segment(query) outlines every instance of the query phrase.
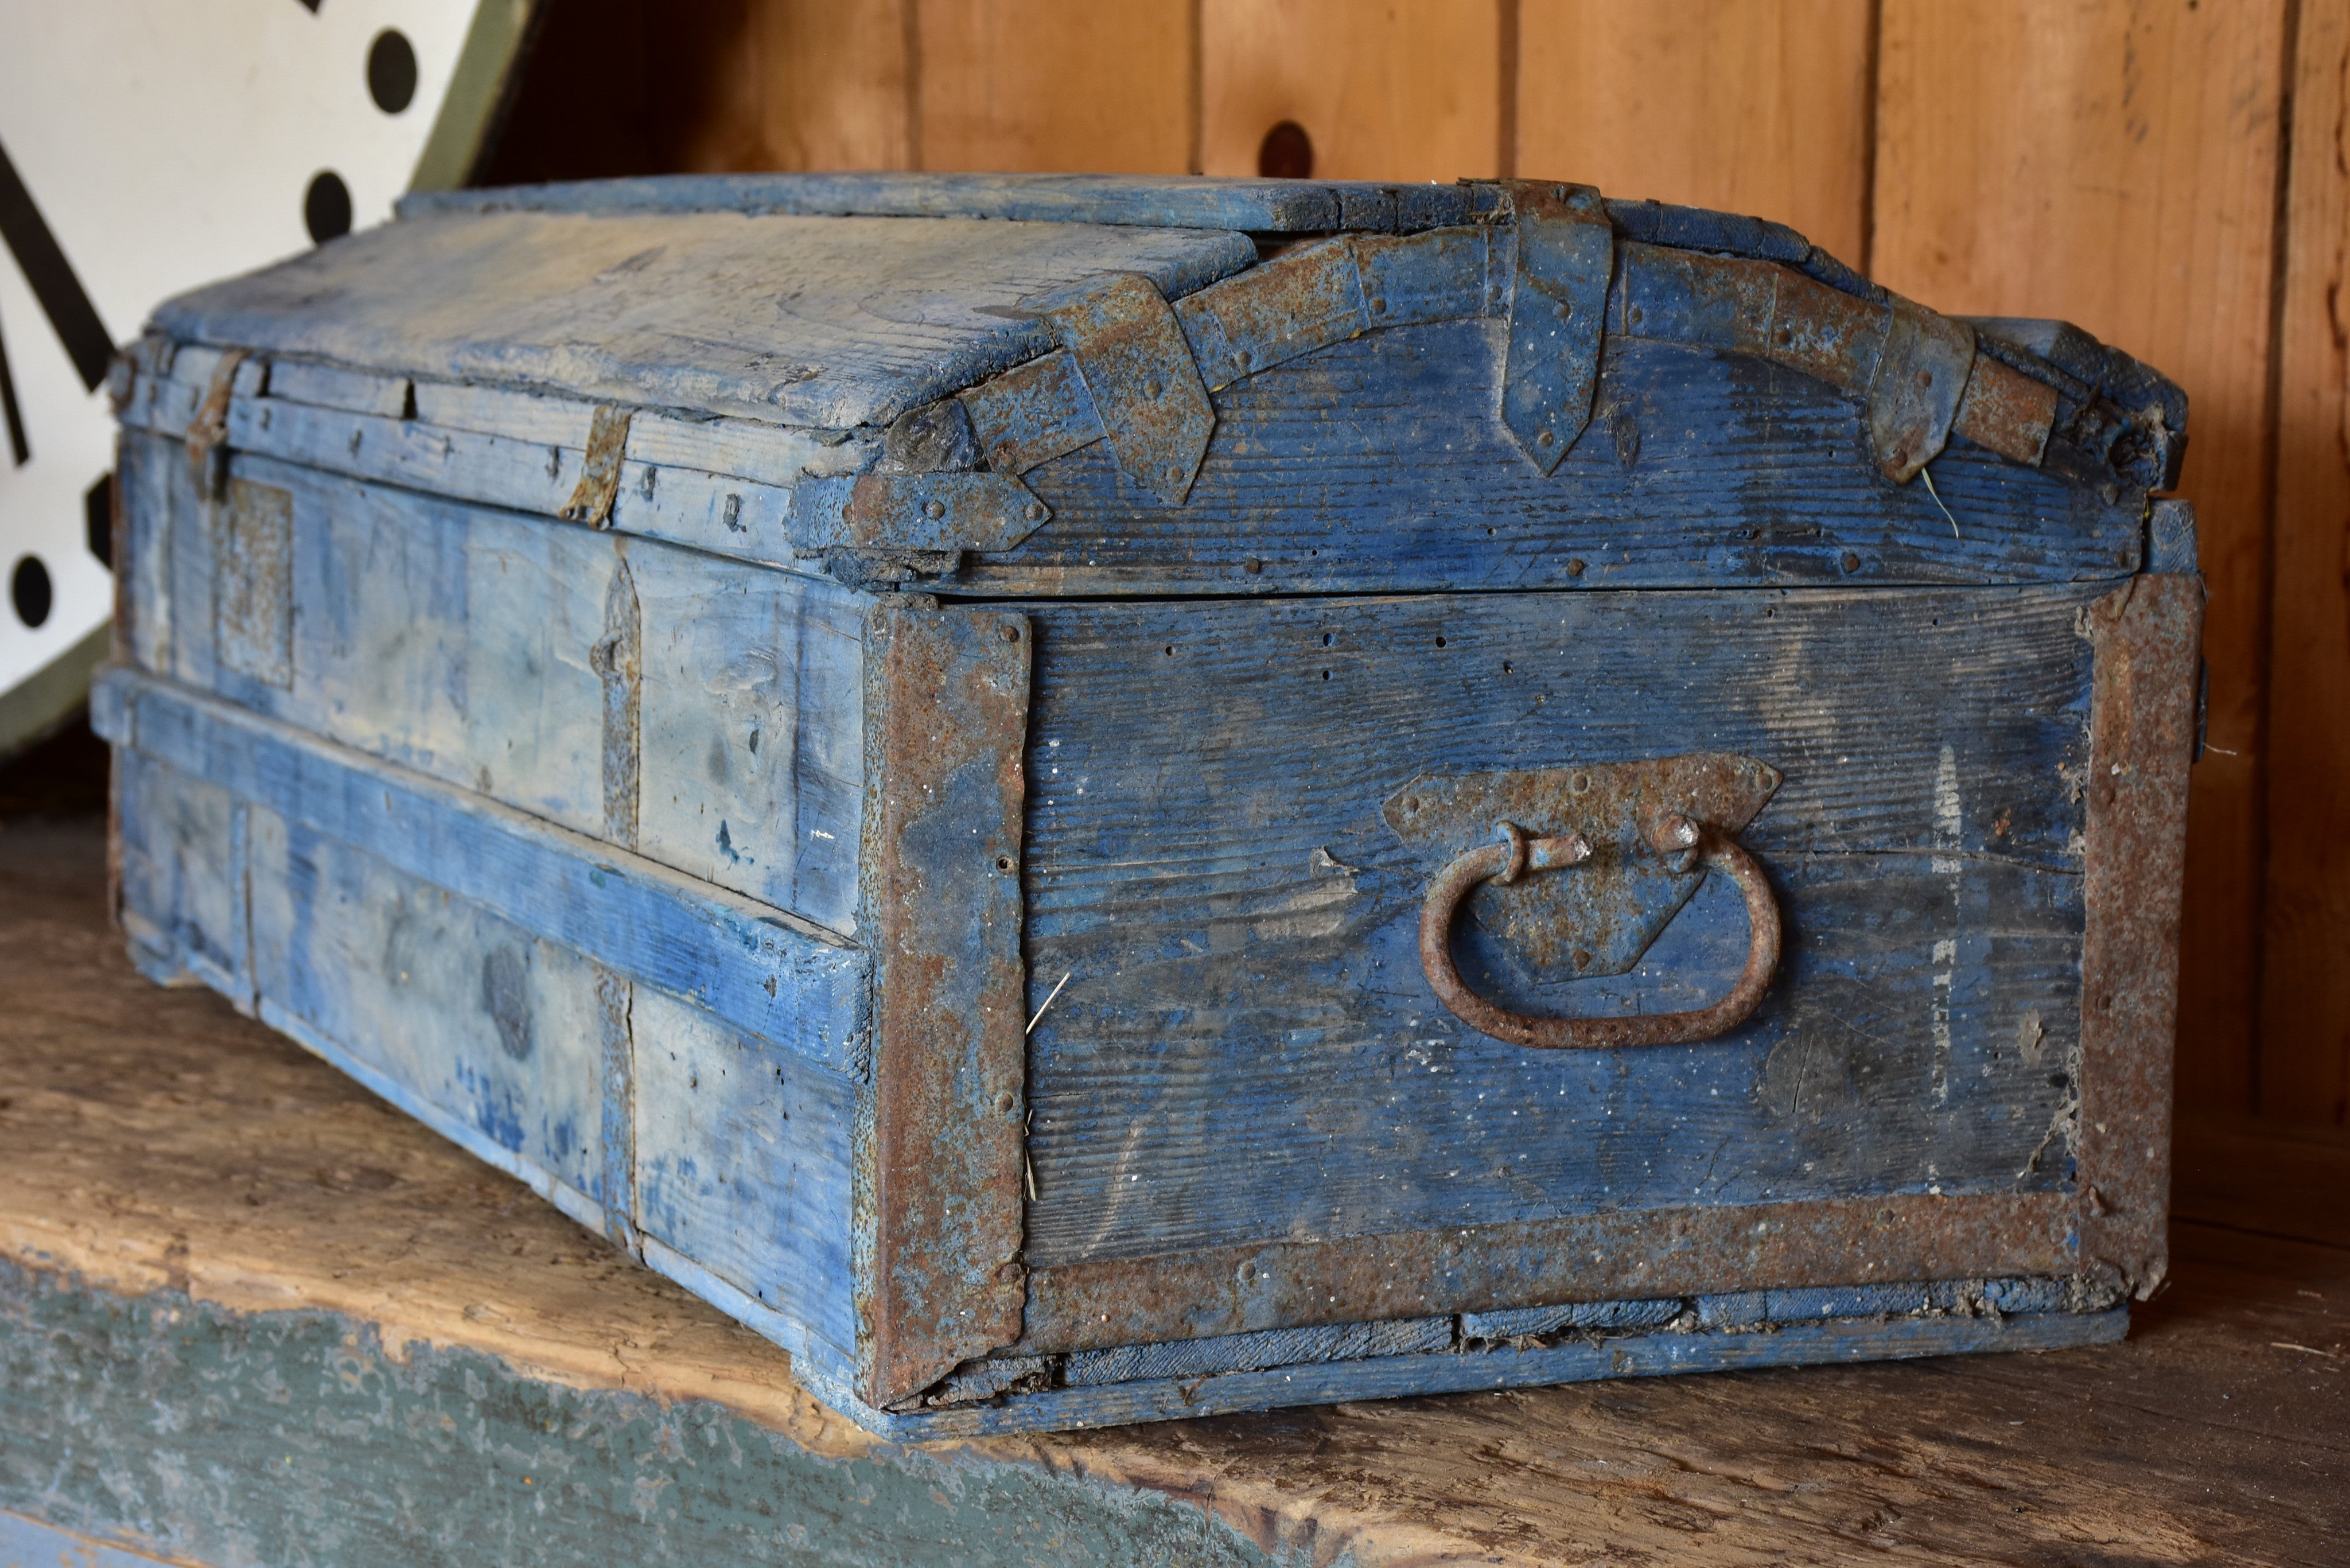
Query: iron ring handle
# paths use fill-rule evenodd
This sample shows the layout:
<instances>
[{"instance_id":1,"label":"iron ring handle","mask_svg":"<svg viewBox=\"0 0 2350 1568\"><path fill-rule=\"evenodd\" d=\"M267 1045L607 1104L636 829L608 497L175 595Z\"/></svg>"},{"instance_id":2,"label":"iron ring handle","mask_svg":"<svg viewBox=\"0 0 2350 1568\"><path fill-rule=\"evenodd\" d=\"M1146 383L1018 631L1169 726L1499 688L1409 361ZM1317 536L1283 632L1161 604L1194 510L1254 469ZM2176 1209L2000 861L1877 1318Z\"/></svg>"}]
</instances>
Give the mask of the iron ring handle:
<instances>
[{"instance_id":1,"label":"iron ring handle","mask_svg":"<svg viewBox=\"0 0 2350 1568\"><path fill-rule=\"evenodd\" d=\"M1513 1012L1476 995L1461 978L1451 954L1451 929L1461 906L1478 885L1489 879L1510 883L1525 872L1575 865L1589 857L1590 845L1578 834L1531 839L1513 823L1498 825L1504 841L1467 851L1450 863L1430 887L1419 929L1420 957L1431 987L1451 1013L1482 1033L1514 1044L1544 1049L1615 1047L1692 1043L1720 1035L1745 1020L1759 1004L1770 983L1780 956L1782 931L1779 909L1760 864L1731 838L1674 815L1660 825L1655 837L1666 850L1694 850L1698 861L1731 877L1744 897L1752 934L1746 965L1730 992L1707 1008L1678 1012L1569 1018L1537 1017Z\"/></svg>"}]
</instances>

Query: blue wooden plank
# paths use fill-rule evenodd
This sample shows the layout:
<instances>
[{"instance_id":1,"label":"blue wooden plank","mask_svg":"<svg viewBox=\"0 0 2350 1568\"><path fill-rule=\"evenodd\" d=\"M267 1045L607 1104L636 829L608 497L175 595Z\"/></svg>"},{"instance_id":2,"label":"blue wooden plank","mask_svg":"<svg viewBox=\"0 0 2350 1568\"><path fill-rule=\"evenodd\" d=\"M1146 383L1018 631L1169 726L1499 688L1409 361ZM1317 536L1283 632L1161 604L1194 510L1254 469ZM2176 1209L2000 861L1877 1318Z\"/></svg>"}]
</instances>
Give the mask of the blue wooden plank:
<instances>
[{"instance_id":1,"label":"blue wooden plank","mask_svg":"<svg viewBox=\"0 0 2350 1568\"><path fill-rule=\"evenodd\" d=\"M598 833L604 820L600 773L603 698L587 653L603 631L604 598L618 560L612 538L584 528L549 526L245 455L234 464L237 479L287 494L293 513L293 651L289 680L282 687L220 672L213 688L243 704L355 748L487 795L582 832Z\"/></svg>"},{"instance_id":2,"label":"blue wooden plank","mask_svg":"<svg viewBox=\"0 0 2350 1568\"><path fill-rule=\"evenodd\" d=\"M348 238L272 268L182 296L158 309L155 327L183 340L312 356L369 369L556 389L596 400L832 428L879 423L1052 347L1050 328L1019 308L1024 298L1107 272L1137 272L1173 297L1253 263L1255 249L1242 234L1142 227L700 213L505 213L427 215Z\"/></svg>"},{"instance_id":3,"label":"blue wooden plank","mask_svg":"<svg viewBox=\"0 0 2350 1568\"><path fill-rule=\"evenodd\" d=\"M255 806L247 898L254 915L254 986L272 1021L299 1020L308 1036L333 1041L348 1061L361 1064L571 1190L603 1203L602 1080L596 967L592 963L436 887L273 811Z\"/></svg>"},{"instance_id":4,"label":"blue wooden plank","mask_svg":"<svg viewBox=\"0 0 2350 1568\"><path fill-rule=\"evenodd\" d=\"M1345 227L1414 230L1461 223L1493 208L1499 197L1492 186L1388 184L1255 179L1067 174L846 173L696 175L412 193L397 205L401 220L453 213L686 213L719 211L750 213L978 218L1032 222L1241 230L1265 233L1324 233Z\"/></svg>"},{"instance_id":5,"label":"blue wooden plank","mask_svg":"<svg viewBox=\"0 0 2350 1568\"><path fill-rule=\"evenodd\" d=\"M637 848L651 859L847 933L855 929L855 854L861 812L858 626L864 597L837 584L572 525L544 523L241 454L232 481L288 496L293 518L290 668L282 685L213 663L203 666L213 690L249 708L587 834L613 837L604 762L608 726L638 724L639 777L626 788ZM625 557L639 610L639 712L608 715L595 649L608 634L608 597ZM205 508L141 494L136 532L205 538ZM140 610L171 600L149 588Z\"/></svg>"},{"instance_id":6,"label":"blue wooden plank","mask_svg":"<svg viewBox=\"0 0 2350 1568\"><path fill-rule=\"evenodd\" d=\"M244 991L242 889L231 861L235 804L229 792L213 783L180 774L148 757L128 752L118 753L116 788L121 916L127 933L146 950L230 995Z\"/></svg>"},{"instance_id":7,"label":"blue wooden plank","mask_svg":"<svg viewBox=\"0 0 2350 1568\"><path fill-rule=\"evenodd\" d=\"M1688 1310L1688 1303L1679 1297L1657 1300L1588 1302L1462 1314L1460 1331L1464 1340L1503 1341L1522 1336L1537 1336L1565 1331L1595 1331L1659 1327L1673 1321Z\"/></svg>"},{"instance_id":8,"label":"blue wooden plank","mask_svg":"<svg viewBox=\"0 0 2350 1568\"><path fill-rule=\"evenodd\" d=\"M855 1345L856 1329L850 1267L850 1135L855 1115L854 1085L847 1080L655 993L640 992L633 1011L637 1223L644 1235L837 1346Z\"/></svg>"},{"instance_id":9,"label":"blue wooden plank","mask_svg":"<svg viewBox=\"0 0 2350 1568\"><path fill-rule=\"evenodd\" d=\"M1335 1364L1311 1364L1196 1378L1057 1389L1009 1397L997 1404L897 1415L844 1400L846 1390L823 1387L823 1397L878 1434L898 1440L924 1441L1027 1431L1080 1428L1291 1407L1666 1375L1918 1357L1998 1351L2046 1350L2118 1341L2127 1333L2127 1307L2095 1313L2049 1312L2002 1317L1945 1316L1882 1320L1874 1317L1781 1325L1762 1333L1668 1333L1630 1335L1526 1349L1496 1346L1480 1351L1387 1356Z\"/></svg>"},{"instance_id":10,"label":"blue wooden plank","mask_svg":"<svg viewBox=\"0 0 2350 1568\"><path fill-rule=\"evenodd\" d=\"M784 913L395 766L376 763L268 720L116 668L103 674L128 727L108 737L369 853L567 950L696 1004L740 1028L839 1071L856 1071L866 1044L865 955Z\"/></svg>"},{"instance_id":11,"label":"blue wooden plank","mask_svg":"<svg viewBox=\"0 0 2350 1568\"><path fill-rule=\"evenodd\" d=\"M0 1510L0 1564L7 1568L41 1568L47 1564L74 1568L188 1568L189 1559L170 1560L107 1542L83 1533L60 1530L16 1513Z\"/></svg>"},{"instance_id":12,"label":"blue wooden plank","mask_svg":"<svg viewBox=\"0 0 2350 1568\"><path fill-rule=\"evenodd\" d=\"M1481 318L1374 331L1223 388L1211 448L1185 504L1174 508L1129 484L1098 442L1029 470L1023 478L1053 510L1053 519L1010 551L970 557L951 592L1086 595L1204 590L1249 594L1869 583L1873 585L2116 579L2137 568L2143 546L2138 512L1956 440L1931 468L1935 489L1891 484L1871 462L1856 402L1814 379L1745 358L1648 340L1612 340L1605 356L1595 419L1550 477L1533 472L1491 415L1503 345L1501 324Z\"/></svg>"},{"instance_id":13,"label":"blue wooden plank","mask_svg":"<svg viewBox=\"0 0 2350 1568\"><path fill-rule=\"evenodd\" d=\"M840 586L648 543L628 548L641 619L639 852L688 874L785 909L846 935L857 931L858 857L863 811L863 615L868 597Z\"/></svg>"},{"instance_id":14,"label":"blue wooden plank","mask_svg":"<svg viewBox=\"0 0 2350 1568\"><path fill-rule=\"evenodd\" d=\"M1026 873L1031 1007L1070 977L1031 1035L1032 1266L1279 1239L1409 1231L1681 1203L2051 1189L2064 1182L2080 952L2079 806L2058 781L2085 759L2089 646L2074 630L2085 589L1726 595L1607 594L1178 607L1117 603L1039 609ZM1421 900L1435 871L1386 826L1381 804L1419 774L1674 755L1700 744L1766 760L1788 777L1744 839L1770 869L1790 933L1778 982L1756 1016L1720 1042L1596 1054L1520 1050L1467 1030L1430 992L1416 952ZM1532 967L1467 923L1455 947L1472 985L1526 1012L1670 1011L1726 992L1747 951L1742 903L1711 877L1628 975L1577 980Z\"/></svg>"},{"instance_id":15,"label":"blue wooden plank","mask_svg":"<svg viewBox=\"0 0 2350 1568\"><path fill-rule=\"evenodd\" d=\"M116 638L119 656L141 669L159 673L169 672L172 645L169 542L176 468L182 476L186 467L184 444L127 427L118 438L116 484L122 526L115 566L123 587L117 597Z\"/></svg>"}]
</instances>

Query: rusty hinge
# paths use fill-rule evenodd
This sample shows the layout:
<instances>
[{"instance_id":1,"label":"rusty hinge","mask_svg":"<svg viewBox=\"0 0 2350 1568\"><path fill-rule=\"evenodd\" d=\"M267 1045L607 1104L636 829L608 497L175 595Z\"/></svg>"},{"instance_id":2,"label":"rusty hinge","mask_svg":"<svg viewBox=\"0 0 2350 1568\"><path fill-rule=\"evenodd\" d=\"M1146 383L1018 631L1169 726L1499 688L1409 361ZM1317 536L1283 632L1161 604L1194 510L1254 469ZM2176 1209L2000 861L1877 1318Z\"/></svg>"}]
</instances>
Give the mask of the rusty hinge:
<instances>
[{"instance_id":1,"label":"rusty hinge","mask_svg":"<svg viewBox=\"0 0 2350 1568\"><path fill-rule=\"evenodd\" d=\"M1134 274L1116 274L1042 297L1032 304L1053 327L1088 393L1118 469L1132 483L1170 505L1184 501L1206 452L1216 421L1214 407L1175 313L1149 279Z\"/></svg>"},{"instance_id":2,"label":"rusty hinge","mask_svg":"<svg viewBox=\"0 0 2350 1568\"><path fill-rule=\"evenodd\" d=\"M1596 188L1540 182L1506 182L1513 209L1517 242L1502 402L1503 423L1524 456L1544 474L1551 472L1589 421L1598 372L1606 306L1614 261L1614 231Z\"/></svg>"}]
</instances>

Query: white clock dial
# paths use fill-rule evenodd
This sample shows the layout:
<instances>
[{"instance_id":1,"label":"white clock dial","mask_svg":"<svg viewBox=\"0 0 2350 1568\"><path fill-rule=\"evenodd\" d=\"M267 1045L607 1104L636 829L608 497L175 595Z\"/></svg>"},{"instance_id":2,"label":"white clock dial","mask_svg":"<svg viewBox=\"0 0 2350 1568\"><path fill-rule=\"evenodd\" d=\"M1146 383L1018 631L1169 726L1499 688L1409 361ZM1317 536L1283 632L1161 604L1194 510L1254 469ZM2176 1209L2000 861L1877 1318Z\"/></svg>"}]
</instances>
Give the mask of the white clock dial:
<instances>
[{"instance_id":1,"label":"white clock dial","mask_svg":"<svg viewBox=\"0 0 2350 1568\"><path fill-rule=\"evenodd\" d=\"M484 83L503 78L530 0L0 0L0 351L5 358L0 427L0 754L23 739L25 725L94 649L111 607L111 574L91 547L112 458L113 423L100 379L109 348L136 337L153 305L184 288L276 260L338 233L384 221L429 151L442 169L462 171L450 144L487 119Z\"/></svg>"}]
</instances>

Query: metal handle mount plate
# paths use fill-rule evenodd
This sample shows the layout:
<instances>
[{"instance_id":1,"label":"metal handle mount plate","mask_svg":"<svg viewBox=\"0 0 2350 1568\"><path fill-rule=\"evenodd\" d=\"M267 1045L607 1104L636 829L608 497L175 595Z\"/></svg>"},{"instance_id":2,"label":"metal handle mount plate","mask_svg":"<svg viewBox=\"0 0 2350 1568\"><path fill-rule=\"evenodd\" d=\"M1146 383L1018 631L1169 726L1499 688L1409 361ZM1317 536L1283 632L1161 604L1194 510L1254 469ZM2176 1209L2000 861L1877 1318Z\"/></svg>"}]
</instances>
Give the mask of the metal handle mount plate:
<instances>
[{"instance_id":1,"label":"metal handle mount plate","mask_svg":"<svg viewBox=\"0 0 2350 1568\"><path fill-rule=\"evenodd\" d=\"M1781 950L1781 916L1761 865L1730 836L1675 813L1660 819L1648 836L1658 850L1727 874L1743 895L1752 932L1745 969L1728 993L1706 1008L1675 1012L1566 1018L1532 1016L1510 1012L1474 994L1459 974L1451 952L1452 927L1464 900L1485 880L1512 883L1529 872L1571 867L1589 857L1592 846L1580 833L1531 838L1513 822L1498 824L1499 842L1466 851L1447 864L1430 887L1419 929L1420 957L1430 986L1451 1012L1483 1034L1521 1045L1545 1049L1616 1047L1691 1043L1717 1036L1745 1020L1756 1009L1774 973Z\"/></svg>"}]
</instances>

